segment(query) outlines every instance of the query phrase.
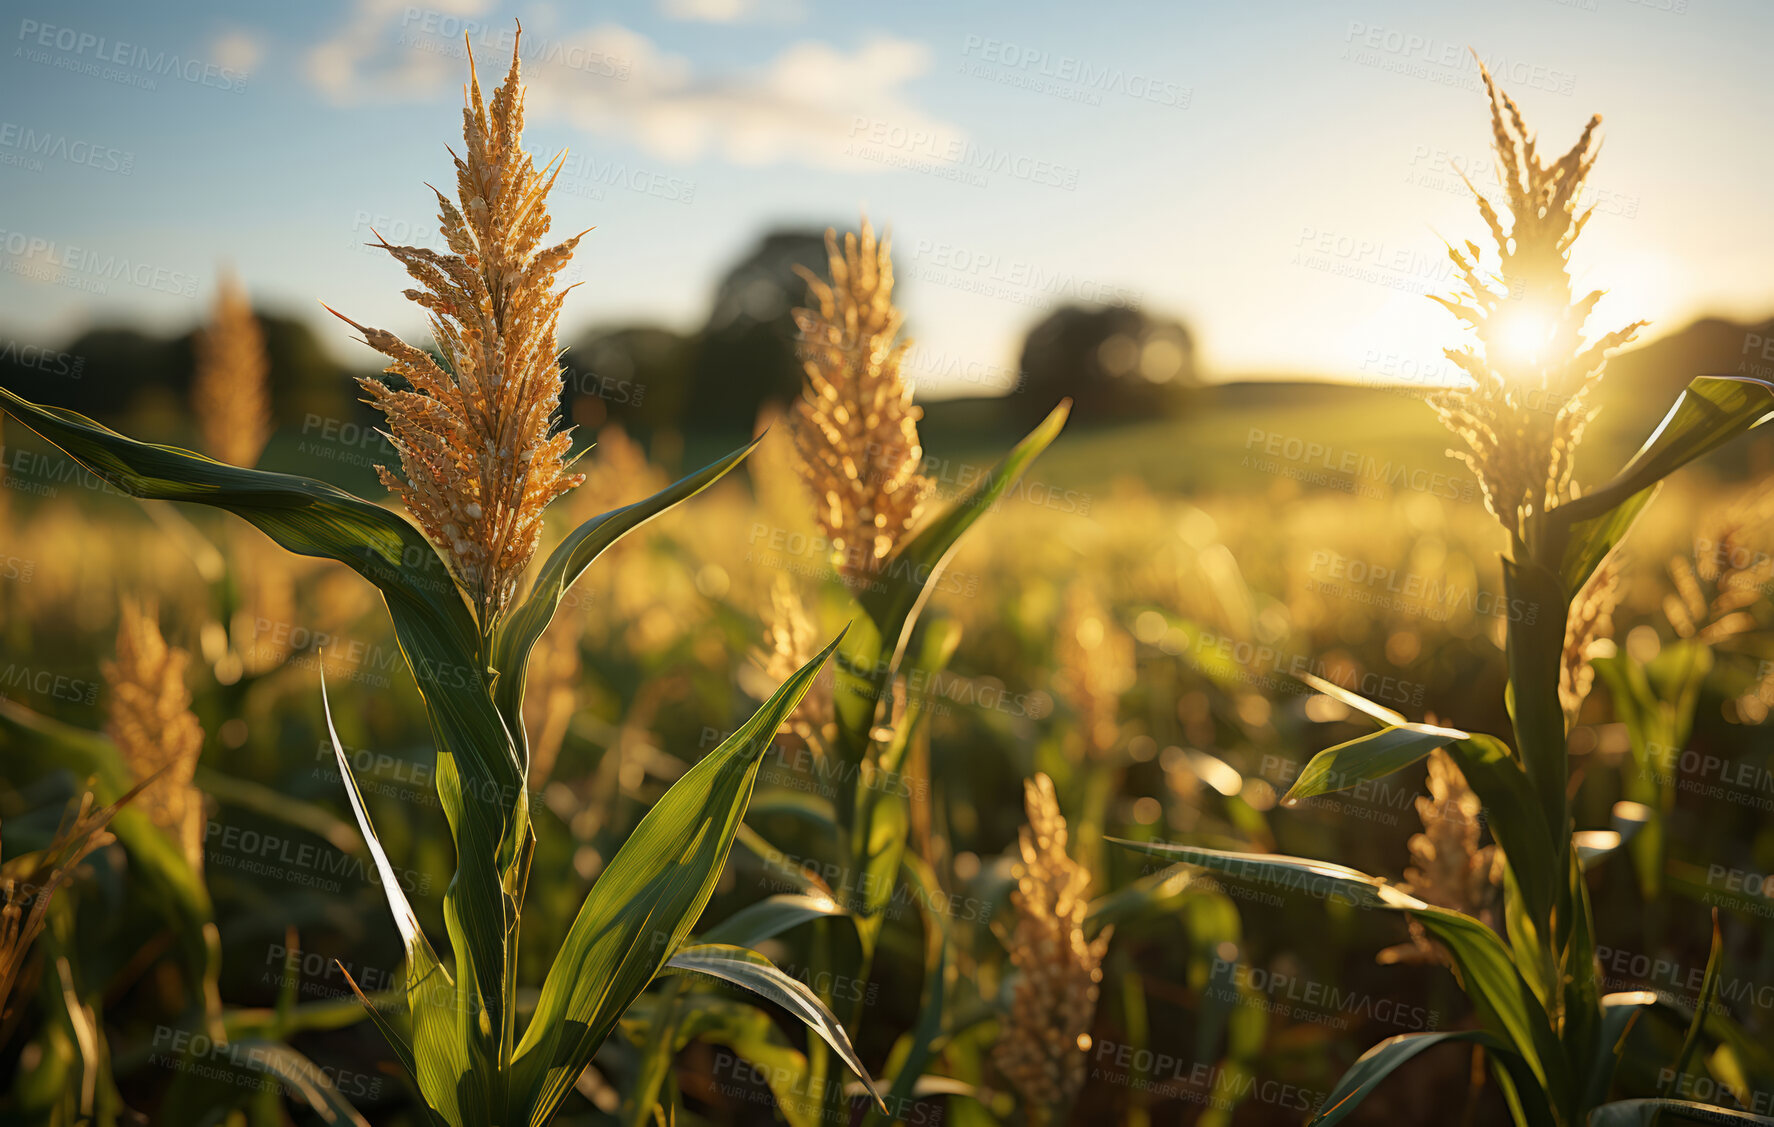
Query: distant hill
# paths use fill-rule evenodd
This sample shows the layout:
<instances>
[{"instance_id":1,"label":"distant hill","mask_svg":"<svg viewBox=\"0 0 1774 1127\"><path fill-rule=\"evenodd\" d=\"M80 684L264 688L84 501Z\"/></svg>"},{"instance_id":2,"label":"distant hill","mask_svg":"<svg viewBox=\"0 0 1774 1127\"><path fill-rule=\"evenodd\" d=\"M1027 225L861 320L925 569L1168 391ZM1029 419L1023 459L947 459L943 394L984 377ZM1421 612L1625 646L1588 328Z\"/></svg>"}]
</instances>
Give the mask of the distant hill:
<instances>
[{"instance_id":1,"label":"distant hill","mask_svg":"<svg viewBox=\"0 0 1774 1127\"><path fill-rule=\"evenodd\" d=\"M1104 438L1089 456L1099 466L1173 474L1178 436L1187 434L1200 445L1215 431L1276 410L1291 417L1316 411L1352 427L1373 419L1392 440L1415 433L1435 457L1447 441L1411 390L1266 373L1262 379L1233 379L1198 387L1177 402L1131 423L1080 415L1069 429L1074 441L1088 430ZM0 332L0 384L39 401L74 408L148 438L191 442L186 400L191 364L190 332L159 336L128 329L97 327L56 348L34 348ZM695 465L731 448L737 422L719 432L705 429L683 412L691 365L705 338L640 327L589 334L567 354L571 416L592 431L610 416L643 433L669 434L672 460ZM1611 361L1591 442L1610 448L1609 462L1625 456L1644 439L1690 379L1701 374L1739 374L1774 380L1774 318L1740 323L1711 316L1618 355ZM281 431L294 443L317 419L370 434L377 418L359 403L351 372L330 360L305 321L263 313L276 413ZM961 452L994 459L1056 402L1063 380L1040 395L953 398L922 401L924 448L940 457ZM1774 467L1774 441L1735 444L1710 459L1718 469L1738 475ZM1150 436L1150 459L1116 442ZM285 469L283 444L275 442L267 463ZM766 366L789 371L787 355Z\"/></svg>"},{"instance_id":2,"label":"distant hill","mask_svg":"<svg viewBox=\"0 0 1774 1127\"><path fill-rule=\"evenodd\" d=\"M1718 318L1702 318L1681 330L1619 354L1610 361L1603 399L1616 427L1630 422L1645 430L1654 425L1677 394L1697 375L1741 375L1774 380L1774 318L1742 324Z\"/></svg>"},{"instance_id":3,"label":"distant hill","mask_svg":"<svg viewBox=\"0 0 1774 1127\"><path fill-rule=\"evenodd\" d=\"M1610 427L1644 430L1654 425L1689 381L1699 375L1744 375L1774 381L1774 318L1741 323L1708 316L1677 331L1619 352L1610 360L1601 398ZM1260 378L1232 376L1208 385L1204 394L1190 405L1196 410L1209 410L1216 406L1245 406L1283 398L1292 404L1344 404L1370 394L1394 398L1401 391L1376 386L1370 380L1344 381L1278 373L1263 373ZM976 426L996 415L997 397L961 397L923 402L934 425Z\"/></svg>"}]
</instances>

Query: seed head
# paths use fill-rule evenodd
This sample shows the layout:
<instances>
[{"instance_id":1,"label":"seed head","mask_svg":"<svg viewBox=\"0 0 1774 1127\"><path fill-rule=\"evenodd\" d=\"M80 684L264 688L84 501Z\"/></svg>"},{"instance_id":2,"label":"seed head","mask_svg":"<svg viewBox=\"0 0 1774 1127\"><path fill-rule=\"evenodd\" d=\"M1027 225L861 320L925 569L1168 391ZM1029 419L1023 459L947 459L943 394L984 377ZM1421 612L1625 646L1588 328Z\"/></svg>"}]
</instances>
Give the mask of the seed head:
<instances>
[{"instance_id":1,"label":"seed head","mask_svg":"<svg viewBox=\"0 0 1774 1127\"><path fill-rule=\"evenodd\" d=\"M102 665L109 692L109 717L106 730L137 780L166 769L135 801L153 822L177 841L193 869L201 873L203 856L203 795L192 782L205 735L190 705L193 696L183 680L190 654L166 643L157 624L155 609L127 598L122 601L115 660Z\"/></svg>"},{"instance_id":2,"label":"seed head","mask_svg":"<svg viewBox=\"0 0 1774 1127\"><path fill-rule=\"evenodd\" d=\"M555 428L563 387L556 336L564 289L555 289L554 278L568 262L579 237L543 249L550 221L545 198L559 169L538 173L521 143L524 98L515 43L510 68L489 106L472 71L464 117L465 155L456 157L457 202L436 191L441 229L450 253L380 242L419 286L404 295L427 310L437 356L407 344L390 333L346 320L364 334L364 341L393 360L384 373L398 380L362 379L369 402L384 412L404 477L378 465L381 481L397 494L451 567L486 629L505 611L540 540L544 507L583 480L565 468L571 434Z\"/></svg>"},{"instance_id":3,"label":"seed head","mask_svg":"<svg viewBox=\"0 0 1774 1127\"><path fill-rule=\"evenodd\" d=\"M794 412L794 436L802 474L816 497L817 518L844 576L864 582L916 521L932 482L919 472L922 455L916 424L921 415L900 370L908 342L895 342L904 319L892 303L893 273L888 239L878 240L866 218L860 234L846 234L841 247L834 229L826 233L831 283L803 271L817 307L795 310L806 385Z\"/></svg>"},{"instance_id":4,"label":"seed head","mask_svg":"<svg viewBox=\"0 0 1774 1127\"><path fill-rule=\"evenodd\" d=\"M561 616L542 636L533 652L529 666L523 708L523 722L528 737L529 759L526 780L531 789L541 789L551 775L579 700L577 687L581 673L580 642L583 632L583 620L576 616Z\"/></svg>"},{"instance_id":5,"label":"seed head","mask_svg":"<svg viewBox=\"0 0 1774 1127\"><path fill-rule=\"evenodd\" d=\"M1669 571L1675 590L1664 598L1664 615L1678 636L1711 644L1746 632L1758 626L1753 609L1765 600L1768 587L1774 580L1774 557L1762 545L1770 521L1774 521L1774 492L1769 492L1766 482L1759 482L1706 518L1695 538L1692 562L1679 556L1670 560Z\"/></svg>"},{"instance_id":6,"label":"seed head","mask_svg":"<svg viewBox=\"0 0 1774 1127\"><path fill-rule=\"evenodd\" d=\"M1414 801L1423 830L1410 838L1408 848L1413 864L1405 870L1405 883L1412 893L1428 903L1487 920L1495 888L1497 860L1495 846L1479 847L1482 805L1447 752L1439 748L1429 755L1428 796L1420 796ZM1446 960L1444 952L1413 919L1411 923L1412 942L1383 950L1377 958L1382 963L1420 963Z\"/></svg>"},{"instance_id":7,"label":"seed head","mask_svg":"<svg viewBox=\"0 0 1774 1127\"><path fill-rule=\"evenodd\" d=\"M1568 729L1574 726L1583 704L1593 686L1594 671L1589 662L1591 650L1596 642L1611 637L1613 629L1612 615L1621 597L1620 572L1615 555L1610 554L1595 570L1572 602L1566 622L1565 640L1562 656L1559 694Z\"/></svg>"},{"instance_id":8,"label":"seed head","mask_svg":"<svg viewBox=\"0 0 1774 1127\"><path fill-rule=\"evenodd\" d=\"M766 624L766 644L753 652L752 660L771 684L780 684L787 681L819 651L820 643L816 626L790 579L779 572L772 587L770 615ZM832 718L833 685L830 676L822 674L813 684L784 724L786 730L810 745L817 746Z\"/></svg>"},{"instance_id":9,"label":"seed head","mask_svg":"<svg viewBox=\"0 0 1774 1127\"><path fill-rule=\"evenodd\" d=\"M1114 749L1119 737L1120 696L1133 684L1136 676L1133 639L1117 625L1094 592L1085 583L1077 583L1069 590L1056 641L1057 688L1074 715L1086 758L1100 759Z\"/></svg>"},{"instance_id":10,"label":"seed head","mask_svg":"<svg viewBox=\"0 0 1774 1127\"><path fill-rule=\"evenodd\" d=\"M1021 858L1013 900L1017 913L1010 951L1012 962L1020 973L1005 1033L994 1049L993 1059L1031 1109L1064 1109L1082 1087L1105 955L1112 928L1087 941L1082 926L1087 906L1088 872L1067 855L1067 830L1050 777L1039 773L1025 784L1028 825L1019 832Z\"/></svg>"},{"instance_id":11,"label":"seed head","mask_svg":"<svg viewBox=\"0 0 1774 1127\"><path fill-rule=\"evenodd\" d=\"M1598 290L1574 299L1568 269L1569 251L1594 211L1579 209L1581 193L1599 150L1599 116L1592 117L1569 152L1546 164L1516 104L1480 65L1492 110L1492 132L1506 217L1486 198L1473 189L1499 267L1493 272L1477 242L1448 247L1463 289L1451 297L1433 297L1470 327L1477 342L1445 353L1472 379L1475 386L1436 394L1429 399L1444 423L1467 447L1449 454L1468 463L1480 483L1489 510L1518 535L1527 516L1569 499L1576 447L1597 408L1590 402L1610 352L1632 339L1642 321L1591 340L1584 337L1584 326L1602 292Z\"/></svg>"},{"instance_id":12,"label":"seed head","mask_svg":"<svg viewBox=\"0 0 1774 1127\"><path fill-rule=\"evenodd\" d=\"M267 359L261 327L237 278L225 276L218 290L209 326L198 334L196 344L197 362L192 391L193 408L207 451L218 460L246 468L256 464L268 440L271 424Z\"/></svg>"}]
</instances>

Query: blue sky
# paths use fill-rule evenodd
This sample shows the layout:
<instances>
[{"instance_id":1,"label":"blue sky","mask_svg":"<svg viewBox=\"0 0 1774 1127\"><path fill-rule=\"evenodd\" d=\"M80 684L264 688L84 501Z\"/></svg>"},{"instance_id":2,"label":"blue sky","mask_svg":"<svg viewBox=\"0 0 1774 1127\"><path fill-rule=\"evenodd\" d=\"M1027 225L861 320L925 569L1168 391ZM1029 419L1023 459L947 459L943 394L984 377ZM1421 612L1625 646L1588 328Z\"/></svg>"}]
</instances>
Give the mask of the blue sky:
<instances>
[{"instance_id":1,"label":"blue sky","mask_svg":"<svg viewBox=\"0 0 1774 1127\"><path fill-rule=\"evenodd\" d=\"M0 331L27 343L52 344L87 323L127 320L166 330L200 318L222 264L235 268L261 305L312 318L333 349L360 364L372 359L316 302L400 332L418 327L395 264L362 247L372 225L395 241L435 240L427 181L445 187L459 129L465 29L489 83L502 74L513 17L525 23L531 149L544 159L566 148L571 162L554 202L557 230L598 229L581 244L564 336L598 322L700 323L719 272L773 225L852 223L861 209L894 228L904 299L927 391L974 390L1007 380L1023 332L1050 304L1068 297L1126 299L1188 320L1216 373L1291 371L1433 379L1452 326L1422 294L1449 288L1441 241L1483 231L1454 168L1489 179L1487 117L1467 45L1494 65L1550 148L1567 146L1591 111L1604 113L1607 141L1593 183L1599 213L1574 255L1579 282L1608 289L1599 326L1646 316L1665 332L1706 311L1754 317L1774 311L1774 229L1764 212L1774 153L1762 140L1774 103L1762 55L1774 29L1774 6L1752 0L1529 0L1432 5L1395 0L1260 0L1248 3L919 3L817 6L808 0L649 0L618 4L359 1L281 5L34 2L8 4L0 69Z\"/></svg>"}]
</instances>

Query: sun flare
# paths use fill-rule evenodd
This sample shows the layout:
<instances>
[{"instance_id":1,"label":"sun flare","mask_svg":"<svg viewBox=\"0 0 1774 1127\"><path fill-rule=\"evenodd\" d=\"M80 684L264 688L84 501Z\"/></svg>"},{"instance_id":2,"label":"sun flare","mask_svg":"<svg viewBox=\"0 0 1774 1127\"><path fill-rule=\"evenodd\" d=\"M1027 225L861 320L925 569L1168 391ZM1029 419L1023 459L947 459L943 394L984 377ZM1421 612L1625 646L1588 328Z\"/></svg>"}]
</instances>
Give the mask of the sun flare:
<instances>
[{"instance_id":1,"label":"sun flare","mask_svg":"<svg viewBox=\"0 0 1774 1127\"><path fill-rule=\"evenodd\" d=\"M1557 320L1549 310L1532 303L1522 302L1504 307L1497 315L1497 325L1492 338L1499 349L1499 357L1512 367L1537 368L1557 328Z\"/></svg>"}]
</instances>

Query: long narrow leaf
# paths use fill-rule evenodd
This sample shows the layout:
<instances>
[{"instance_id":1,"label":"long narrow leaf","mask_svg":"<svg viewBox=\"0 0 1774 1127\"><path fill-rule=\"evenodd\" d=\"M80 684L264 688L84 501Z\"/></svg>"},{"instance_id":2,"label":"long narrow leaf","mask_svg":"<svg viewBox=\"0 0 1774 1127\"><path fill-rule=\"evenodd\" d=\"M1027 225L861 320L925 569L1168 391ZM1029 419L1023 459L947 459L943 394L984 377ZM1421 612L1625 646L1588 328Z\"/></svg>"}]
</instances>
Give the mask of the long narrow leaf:
<instances>
[{"instance_id":1,"label":"long narrow leaf","mask_svg":"<svg viewBox=\"0 0 1774 1127\"><path fill-rule=\"evenodd\" d=\"M1571 1090L1562 1052L1544 1007L1515 966L1512 955L1493 931L1475 919L1427 904L1393 886L1346 866L1290 856L1230 852L1176 844L1107 838L1119 845L1169 861L1181 861L1224 875L1293 892L1369 907L1408 912L1448 949L1460 971L1467 992L1486 1027L1523 1059L1552 1107L1565 1107Z\"/></svg>"},{"instance_id":2,"label":"long narrow leaf","mask_svg":"<svg viewBox=\"0 0 1774 1127\"><path fill-rule=\"evenodd\" d=\"M323 715L339 769L360 832L372 856L380 883L401 936L407 962L405 992L413 1028L413 1042L411 1046L390 1035L390 1043L403 1060L412 1064L414 1077L432 1109L452 1124L463 1123L459 1086L469 1068L465 1043L455 1029L456 1006L452 1002L454 981L435 953L401 887L400 881L376 834L334 725L323 677L322 682ZM393 1032L375 1006L358 991L359 997L375 1023L387 1036Z\"/></svg>"},{"instance_id":3,"label":"long narrow leaf","mask_svg":"<svg viewBox=\"0 0 1774 1127\"><path fill-rule=\"evenodd\" d=\"M1296 675L1299 680L1323 694L1388 726L1403 726L1409 721L1403 715L1324 678L1307 672L1303 672Z\"/></svg>"},{"instance_id":4,"label":"long narrow leaf","mask_svg":"<svg viewBox=\"0 0 1774 1127\"><path fill-rule=\"evenodd\" d=\"M323 677L321 687L324 719L351 807L364 841L370 852L381 884L403 942L408 958L428 968L441 967L401 887L399 879L374 830L344 750L337 736Z\"/></svg>"},{"instance_id":5,"label":"long narrow leaf","mask_svg":"<svg viewBox=\"0 0 1774 1127\"><path fill-rule=\"evenodd\" d=\"M1060 404L990 471L934 519L925 524L884 563L881 580L866 590L859 601L879 631L883 648L891 648L890 668L897 665L907 643L907 626L915 621L918 608L928 599L962 535L1018 481L1036 457L1058 436L1070 411L1069 399Z\"/></svg>"},{"instance_id":6,"label":"long narrow leaf","mask_svg":"<svg viewBox=\"0 0 1774 1127\"><path fill-rule=\"evenodd\" d=\"M1743 376L1703 376L1692 380L1645 443L1610 483L1553 510L1567 525L1600 516L1658 482L1676 470L1774 416L1774 384Z\"/></svg>"},{"instance_id":7,"label":"long narrow leaf","mask_svg":"<svg viewBox=\"0 0 1774 1127\"><path fill-rule=\"evenodd\" d=\"M1717 907L1711 912L1711 946L1696 1004L1695 1013L1685 1036L1674 1066L1674 1074L1678 1077L1685 1075L1701 1042L1707 1014L1713 1009L1720 982L1723 947Z\"/></svg>"},{"instance_id":8,"label":"long narrow leaf","mask_svg":"<svg viewBox=\"0 0 1774 1127\"><path fill-rule=\"evenodd\" d=\"M451 930L467 1005L485 1010L495 1032L504 1025L503 982L517 914L508 879L524 846L527 810L518 750L487 689L488 671L477 666L478 629L443 560L416 526L399 515L320 480L225 465L186 450L135 441L70 410L38 406L0 388L0 406L112 486L134 497L205 504L235 512L294 553L337 560L359 572L383 593L402 651L421 691L440 743L436 777L441 801L455 839L459 866L446 899Z\"/></svg>"},{"instance_id":9,"label":"long narrow leaf","mask_svg":"<svg viewBox=\"0 0 1774 1127\"><path fill-rule=\"evenodd\" d=\"M1528 907L1530 919L1543 928L1554 904L1559 852L1540 812L1531 781L1518 761L1501 739L1477 732L1451 746L1451 755L1482 804L1493 839L1500 845Z\"/></svg>"},{"instance_id":10,"label":"long narrow leaf","mask_svg":"<svg viewBox=\"0 0 1774 1127\"><path fill-rule=\"evenodd\" d=\"M1343 1075L1309 1123L1307 1127L1328 1127L1341 1121L1359 1107L1360 1103L1394 1071L1427 1049L1449 1042L1473 1042L1492 1052L1507 1053L1512 1051L1482 1029L1397 1035L1381 1041L1366 1051Z\"/></svg>"},{"instance_id":11,"label":"long narrow leaf","mask_svg":"<svg viewBox=\"0 0 1774 1127\"><path fill-rule=\"evenodd\" d=\"M1661 482L1632 495L1604 513L1572 523L1559 572L1569 591L1579 591L1608 554L1623 541L1642 513L1661 491Z\"/></svg>"},{"instance_id":12,"label":"long narrow leaf","mask_svg":"<svg viewBox=\"0 0 1774 1127\"><path fill-rule=\"evenodd\" d=\"M1774 1118L1685 1101L1666 1099L1633 1099L1606 1104L1593 1110L1588 1120L1588 1127L1678 1127L1682 1125L1738 1125L1747 1124L1774 1125Z\"/></svg>"},{"instance_id":13,"label":"long narrow leaf","mask_svg":"<svg viewBox=\"0 0 1774 1127\"><path fill-rule=\"evenodd\" d=\"M748 905L709 930L703 937L703 942L741 947L753 947L810 920L844 914L844 909L833 899L825 896L795 893L780 893Z\"/></svg>"},{"instance_id":14,"label":"long narrow leaf","mask_svg":"<svg viewBox=\"0 0 1774 1127\"><path fill-rule=\"evenodd\" d=\"M1389 775L1420 760L1436 749L1467 736L1466 732L1425 724L1409 722L1356 738L1319 752L1304 767L1283 799L1283 805L1293 805L1301 800L1345 789Z\"/></svg>"},{"instance_id":15,"label":"long narrow leaf","mask_svg":"<svg viewBox=\"0 0 1774 1127\"><path fill-rule=\"evenodd\" d=\"M529 654L546 629L567 592L598 555L628 533L714 484L755 449L762 437L643 500L603 514L580 525L552 551L537 572L527 597L511 614L496 640L492 664L500 673L495 689L496 704L514 733L521 733L521 711Z\"/></svg>"},{"instance_id":16,"label":"long narrow leaf","mask_svg":"<svg viewBox=\"0 0 1774 1127\"><path fill-rule=\"evenodd\" d=\"M397 514L327 483L299 476L235 467L180 448L135 441L73 411L36 405L0 387L0 407L117 490L140 499L182 501L224 508L248 520L291 552L344 562L391 596L428 608L438 618L438 626L472 649L474 622L439 556L417 527Z\"/></svg>"},{"instance_id":17,"label":"long narrow leaf","mask_svg":"<svg viewBox=\"0 0 1774 1127\"><path fill-rule=\"evenodd\" d=\"M722 744L676 781L635 828L588 895L545 979L534 1014L517 1048L518 1097L529 1101L522 1117L534 1126L545 1123L622 1014L677 950L712 894L742 819L760 764L780 726L801 699L841 640L842 635L780 687L763 707Z\"/></svg>"},{"instance_id":18,"label":"long narrow leaf","mask_svg":"<svg viewBox=\"0 0 1774 1127\"><path fill-rule=\"evenodd\" d=\"M911 1107L918 1094L918 1084L936 1051L936 1043L943 1033L949 981L948 958L950 943L947 915L933 906L943 902L943 892L933 870L922 858L908 852L903 859L904 867L925 893L921 899L925 921L924 997L916 1024L905 1041L906 1049L903 1058L893 1062L893 1078L887 1103L881 1105L881 1113L891 1116L895 1110ZM870 1125L881 1121L871 1113Z\"/></svg>"},{"instance_id":19,"label":"long narrow leaf","mask_svg":"<svg viewBox=\"0 0 1774 1127\"><path fill-rule=\"evenodd\" d=\"M323 1124L353 1127L369 1127L368 1123L338 1090L326 1073L300 1052L280 1042L248 1039L229 1044L229 1060L236 1060L276 1078L311 1108Z\"/></svg>"},{"instance_id":20,"label":"long narrow leaf","mask_svg":"<svg viewBox=\"0 0 1774 1127\"><path fill-rule=\"evenodd\" d=\"M680 949L666 964L677 971L706 974L743 987L785 1008L828 1044L862 1081L880 1107L886 1106L861 1060L857 1055L842 1025L805 984L783 972L765 956L750 949L724 944L698 944Z\"/></svg>"}]
</instances>

